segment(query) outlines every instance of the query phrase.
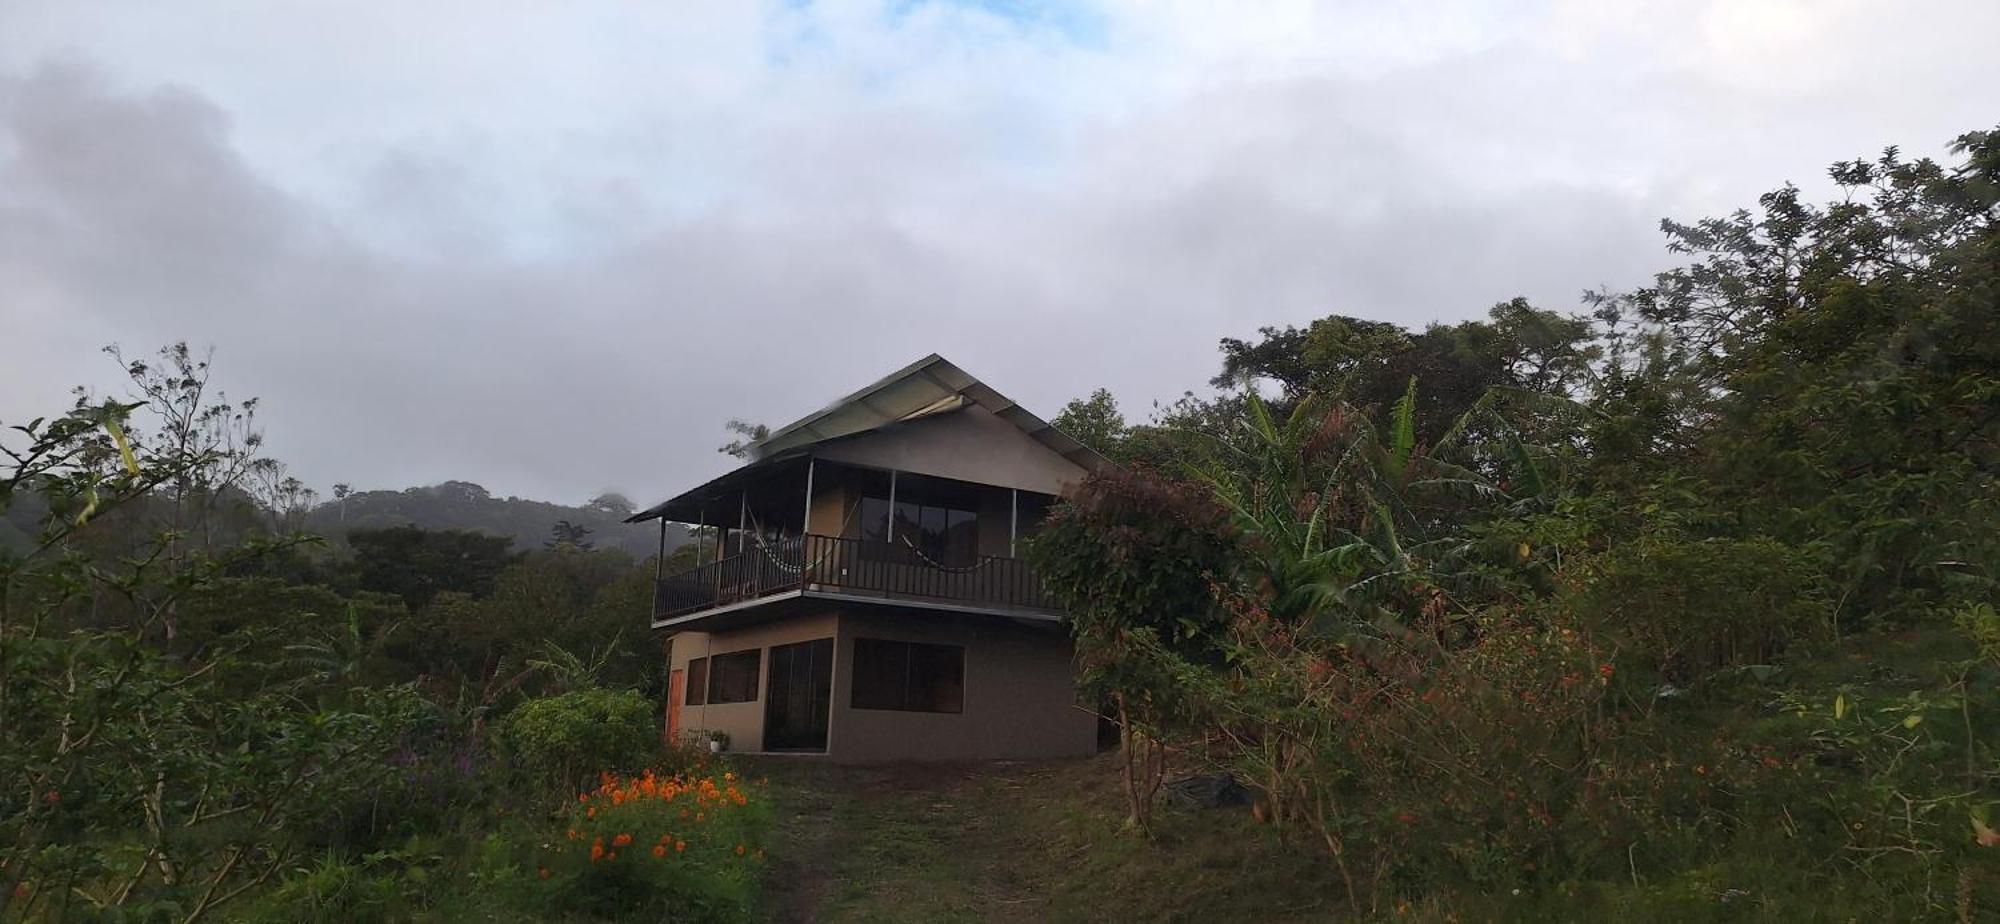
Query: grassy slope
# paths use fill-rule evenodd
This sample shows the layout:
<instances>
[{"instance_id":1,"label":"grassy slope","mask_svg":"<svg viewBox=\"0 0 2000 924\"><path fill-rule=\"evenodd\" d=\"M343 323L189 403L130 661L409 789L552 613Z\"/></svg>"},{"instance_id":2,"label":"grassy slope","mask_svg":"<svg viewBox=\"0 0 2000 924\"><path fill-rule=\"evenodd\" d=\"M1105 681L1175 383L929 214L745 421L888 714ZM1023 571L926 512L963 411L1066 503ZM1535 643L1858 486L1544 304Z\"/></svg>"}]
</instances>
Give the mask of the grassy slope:
<instances>
[{"instance_id":1,"label":"grassy slope","mask_svg":"<svg viewBox=\"0 0 2000 924\"><path fill-rule=\"evenodd\" d=\"M1079 761L974 765L852 768L797 761L759 761L750 772L768 774L779 811L770 906L779 921L1291 921L1339 919L1345 911L1343 893L1318 851L1305 844L1286 844L1242 809L1197 810L1163 807L1152 841L1123 832L1116 763L1103 756ZM1635 865L1631 880L1557 884L1541 894L1520 896L1462 891L1435 896L1402 914L1383 908L1388 920L1850 921L1924 919L1919 889L1950 891L1951 883L1859 877L1844 844L1812 842L1752 827L1733 839ZM1830 702L1837 691L1879 702L1941 684L1940 668L1965 657L1963 642L1949 633L1919 632L1849 640L1837 650L1796 664L1776 678L1689 703L1670 725L1674 735L1797 740L1802 733L1768 705L1781 689ZM1989 894L1990 870L1975 870L1979 894L1972 920L2000 920L2000 894Z\"/></svg>"},{"instance_id":2,"label":"grassy slope","mask_svg":"<svg viewBox=\"0 0 2000 924\"><path fill-rule=\"evenodd\" d=\"M1121 832L1122 806L1115 765L1108 756L1085 760L996 764L851 768L795 761L758 763L750 772L768 774L779 805L778 850L774 852L771 904L775 920L840 922L1316 920L1325 918L1333 894L1315 855L1285 849L1243 809L1164 810L1153 842Z\"/></svg>"}]
</instances>

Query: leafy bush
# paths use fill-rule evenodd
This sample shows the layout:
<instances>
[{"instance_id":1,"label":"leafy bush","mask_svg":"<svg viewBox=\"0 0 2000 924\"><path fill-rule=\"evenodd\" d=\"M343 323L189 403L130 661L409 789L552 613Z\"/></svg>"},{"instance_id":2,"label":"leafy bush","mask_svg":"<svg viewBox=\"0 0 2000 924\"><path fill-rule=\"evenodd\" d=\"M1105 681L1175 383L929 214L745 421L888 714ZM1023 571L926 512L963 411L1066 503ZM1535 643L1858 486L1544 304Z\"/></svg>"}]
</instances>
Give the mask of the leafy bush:
<instances>
[{"instance_id":1,"label":"leafy bush","mask_svg":"<svg viewBox=\"0 0 2000 924\"><path fill-rule=\"evenodd\" d=\"M1231 742L1230 768L1262 789L1262 809L1279 824L1299 823L1330 853L1355 913L1377 905L1386 892L1417 891L1425 883L1470 881L1491 888L1537 879L1559 866L1567 837L1572 844L1605 827L1602 756L1617 730L1603 715L1614 668L1584 633L1494 616L1456 625L1435 617L1409 629L1338 639L1296 632L1252 607L1239 607L1233 673L1209 688L1218 727Z\"/></svg>"},{"instance_id":2,"label":"leafy bush","mask_svg":"<svg viewBox=\"0 0 2000 924\"><path fill-rule=\"evenodd\" d=\"M1799 552L1769 538L1693 540L1671 535L1650 535L1604 555L1586 589L1573 600L1592 627L1617 640L1667 677L1688 681L1721 667L1767 663L1793 643L1821 638L1832 618L1814 571Z\"/></svg>"},{"instance_id":3,"label":"leafy bush","mask_svg":"<svg viewBox=\"0 0 2000 924\"><path fill-rule=\"evenodd\" d=\"M580 794L569 815L567 829L535 850L534 874L539 892L553 910L622 917L644 913L681 921L749 921L754 911L770 821L768 808L730 771L719 777L660 777L649 771L636 777L604 776L597 790Z\"/></svg>"},{"instance_id":4,"label":"leafy bush","mask_svg":"<svg viewBox=\"0 0 2000 924\"><path fill-rule=\"evenodd\" d=\"M507 719L501 737L523 769L573 789L588 780L589 774L609 767L623 772L647 766L660 748L652 703L634 690L585 689L527 701L513 711Z\"/></svg>"},{"instance_id":5,"label":"leafy bush","mask_svg":"<svg viewBox=\"0 0 2000 924\"><path fill-rule=\"evenodd\" d=\"M357 861L329 852L317 863L284 880L247 910L243 920L276 924L369 924L405 920L412 909L424 905L428 895L437 892L437 869L443 857L436 852L434 844L414 839L402 849L369 854Z\"/></svg>"}]
</instances>

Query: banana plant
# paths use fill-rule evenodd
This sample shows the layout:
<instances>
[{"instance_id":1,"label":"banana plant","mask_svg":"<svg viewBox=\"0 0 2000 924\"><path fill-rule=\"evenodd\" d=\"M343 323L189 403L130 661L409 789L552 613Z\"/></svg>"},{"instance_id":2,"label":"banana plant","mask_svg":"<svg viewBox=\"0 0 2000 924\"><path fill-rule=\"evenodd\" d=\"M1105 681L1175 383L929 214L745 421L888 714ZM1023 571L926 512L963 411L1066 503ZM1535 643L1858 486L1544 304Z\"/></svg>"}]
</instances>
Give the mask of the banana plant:
<instances>
[{"instance_id":1,"label":"banana plant","mask_svg":"<svg viewBox=\"0 0 2000 924\"><path fill-rule=\"evenodd\" d=\"M1548 484L1527 445L1487 401L1478 402L1439 443L1464 452L1472 432L1495 433L1497 446L1480 445L1477 452L1497 461L1513 492L1505 491L1480 471L1447 460L1417 440L1418 383L1413 377L1382 428L1353 407L1321 396L1307 396L1282 416L1254 392L1246 393L1234 433L1215 442L1207 463L1192 466L1192 476L1210 488L1248 541L1247 584L1267 595L1270 612L1295 624L1336 632L1392 620L1438 587L1436 571L1467 550L1468 540L1447 526L1446 515L1467 503L1523 503L1548 492Z\"/></svg>"}]
</instances>

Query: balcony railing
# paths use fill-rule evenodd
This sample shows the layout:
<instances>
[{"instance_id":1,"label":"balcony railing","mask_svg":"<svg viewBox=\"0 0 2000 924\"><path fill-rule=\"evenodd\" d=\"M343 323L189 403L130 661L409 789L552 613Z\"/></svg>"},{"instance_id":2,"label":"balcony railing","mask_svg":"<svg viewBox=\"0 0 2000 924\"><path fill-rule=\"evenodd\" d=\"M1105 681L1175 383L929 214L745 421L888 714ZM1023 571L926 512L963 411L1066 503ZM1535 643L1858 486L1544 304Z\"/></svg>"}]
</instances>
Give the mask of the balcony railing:
<instances>
[{"instance_id":1,"label":"balcony railing","mask_svg":"<svg viewBox=\"0 0 2000 924\"><path fill-rule=\"evenodd\" d=\"M653 615L656 621L800 589L924 602L1054 612L1059 609L1025 560L985 555L963 563L935 563L907 545L829 536L810 535L760 543L740 554L660 579Z\"/></svg>"}]
</instances>

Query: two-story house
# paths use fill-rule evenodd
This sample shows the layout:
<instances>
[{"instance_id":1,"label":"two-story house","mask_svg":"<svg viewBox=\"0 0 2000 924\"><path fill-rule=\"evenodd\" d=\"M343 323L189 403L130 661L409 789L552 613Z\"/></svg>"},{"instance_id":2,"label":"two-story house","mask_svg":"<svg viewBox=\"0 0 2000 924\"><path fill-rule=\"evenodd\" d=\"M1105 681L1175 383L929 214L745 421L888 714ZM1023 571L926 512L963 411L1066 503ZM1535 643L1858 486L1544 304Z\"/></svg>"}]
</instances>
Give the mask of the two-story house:
<instances>
[{"instance_id":1,"label":"two-story house","mask_svg":"<svg viewBox=\"0 0 2000 924\"><path fill-rule=\"evenodd\" d=\"M1070 640L1060 612L1020 553L1060 493L1106 460L944 359L933 354L750 446L748 464L634 515L635 520L670 521L704 527L699 564L659 576L651 625L670 635L668 734L725 731L733 751L821 753L841 761L1025 758L1089 754L1095 749L1095 717L1076 697Z\"/></svg>"}]
</instances>

